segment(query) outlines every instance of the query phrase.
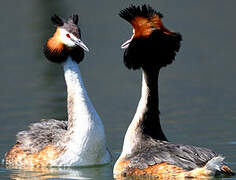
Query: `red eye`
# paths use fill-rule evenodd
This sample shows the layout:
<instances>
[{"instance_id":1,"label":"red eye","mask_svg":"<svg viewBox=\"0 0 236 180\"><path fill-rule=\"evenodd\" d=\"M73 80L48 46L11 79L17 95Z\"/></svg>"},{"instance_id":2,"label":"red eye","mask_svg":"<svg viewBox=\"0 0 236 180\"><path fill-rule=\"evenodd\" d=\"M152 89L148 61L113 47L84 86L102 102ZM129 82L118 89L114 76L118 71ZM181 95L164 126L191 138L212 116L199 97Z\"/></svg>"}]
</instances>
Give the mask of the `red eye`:
<instances>
[{"instance_id":1,"label":"red eye","mask_svg":"<svg viewBox=\"0 0 236 180\"><path fill-rule=\"evenodd\" d=\"M68 34L65 35L69 38L70 38L70 35Z\"/></svg>"}]
</instances>

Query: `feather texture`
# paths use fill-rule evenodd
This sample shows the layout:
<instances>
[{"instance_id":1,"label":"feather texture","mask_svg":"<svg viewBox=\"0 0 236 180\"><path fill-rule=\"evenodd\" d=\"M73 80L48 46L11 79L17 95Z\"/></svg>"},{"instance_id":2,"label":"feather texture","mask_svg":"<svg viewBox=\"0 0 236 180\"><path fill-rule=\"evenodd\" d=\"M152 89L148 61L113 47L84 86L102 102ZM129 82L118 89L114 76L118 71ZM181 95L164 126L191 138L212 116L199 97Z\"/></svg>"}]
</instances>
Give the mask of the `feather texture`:
<instances>
[{"instance_id":1,"label":"feather texture","mask_svg":"<svg viewBox=\"0 0 236 180\"><path fill-rule=\"evenodd\" d=\"M29 153L36 153L43 149L45 147L50 144L56 146L59 141L63 138L66 132L67 128L67 122L65 121L61 121L53 119L42 119L41 122L29 124L29 130L22 131L17 134L17 138L16 142L18 143L20 148L24 151L26 151Z\"/></svg>"},{"instance_id":2,"label":"feather texture","mask_svg":"<svg viewBox=\"0 0 236 180\"><path fill-rule=\"evenodd\" d=\"M143 169L149 167L147 166L165 162L172 165L175 165L183 169L188 171L192 170L196 168L202 167L206 165L208 161L215 157L218 157L219 155L209 149L194 146L178 144L175 144L164 141L157 141L151 138L150 139L146 141L142 144L137 146L135 151L131 155L126 157L126 159L130 161L129 167Z\"/></svg>"}]
</instances>

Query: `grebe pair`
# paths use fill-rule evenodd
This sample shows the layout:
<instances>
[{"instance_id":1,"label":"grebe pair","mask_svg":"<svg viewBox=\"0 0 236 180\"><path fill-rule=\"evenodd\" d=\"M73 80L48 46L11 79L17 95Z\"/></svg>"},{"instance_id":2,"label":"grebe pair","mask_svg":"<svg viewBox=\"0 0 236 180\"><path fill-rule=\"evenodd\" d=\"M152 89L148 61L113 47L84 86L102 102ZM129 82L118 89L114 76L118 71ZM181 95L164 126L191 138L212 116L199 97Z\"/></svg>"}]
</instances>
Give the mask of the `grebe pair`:
<instances>
[{"instance_id":1,"label":"grebe pair","mask_svg":"<svg viewBox=\"0 0 236 180\"><path fill-rule=\"evenodd\" d=\"M124 61L125 65L130 69L138 69L142 68L143 73L142 94L135 116L126 133L122 153L115 165L114 170L114 176L151 176L160 178L169 176L176 177L193 177L214 175L216 173L222 173L228 175L234 174L227 166L222 163L224 158L208 149L185 145L175 144L169 143L161 128L159 116L158 85L158 75L161 68L172 63L180 47L181 35L177 33L170 31L164 27L161 21L162 15L150 7L145 5L141 7L132 6L120 12L120 16L132 24L134 31L133 37L121 46L125 48ZM103 125L88 97L77 65L83 59L84 50L89 50L80 39L80 31L77 27L78 20L78 16L74 15L70 20L66 21L56 15L51 19L57 26L57 30L53 37L49 39L45 47L44 52L47 58L51 61L59 63L63 63L68 95L67 101L68 105L68 122L53 120L47 120L30 125L30 130L18 133L17 138L17 142L9 152L5 155L5 164L10 167L35 166L78 166L109 163L110 159L110 155L106 148Z\"/></svg>"},{"instance_id":2,"label":"grebe pair","mask_svg":"<svg viewBox=\"0 0 236 180\"><path fill-rule=\"evenodd\" d=\"M161 20L162 15L149 6L144 5L140 7L131 6L121 11L119 15L133 26L133 34L130 40L124 43L121 47L125 49L124 56L124 63L128 69L142 69L142 90L141 97L134 118L129 126L124 139L123 149L121 154L114 167L114 177L131 176L136 176L157 177L160 179L183 179L187 177L202 178L217 175L215 174L234 175L231 169L223 163L224 158L220 155L206 148L197 147L188 145L175 144L168 141L161 128L159 114L158 79L160 69L172 63L180 47L180 43L182 39L179 33L173 32L164 27Z\"/></svg>"},{"instance_id":3,"label":"grebe pair","mask_svg":"<svg viewBox=\"0 0 236 180\"><path fill-rule=\"evenodd\" d=\"M88 49L81 40L81 35L80 30L77 26L78 20L78 15L74 15L66 21L54 14L52 21L57 27L56 31L52 37L47 42L44 48L44 53L48 60L57 63L62 63L64 70L64 74L67 87L67 99L68 121L60 121L52 119L48 120L42 120L41 122L32 124L29 126L29 130L20 132L17 135L17 143L5 154L5 165L8 167L31 167L54 166L86 166L110 163L111 159L110 153L107 149L103 124L100 118L92 104L88 96L79 70L78 65L83 59L84 55L84 50L88 51Z\"/></svg>"}]
</instances>

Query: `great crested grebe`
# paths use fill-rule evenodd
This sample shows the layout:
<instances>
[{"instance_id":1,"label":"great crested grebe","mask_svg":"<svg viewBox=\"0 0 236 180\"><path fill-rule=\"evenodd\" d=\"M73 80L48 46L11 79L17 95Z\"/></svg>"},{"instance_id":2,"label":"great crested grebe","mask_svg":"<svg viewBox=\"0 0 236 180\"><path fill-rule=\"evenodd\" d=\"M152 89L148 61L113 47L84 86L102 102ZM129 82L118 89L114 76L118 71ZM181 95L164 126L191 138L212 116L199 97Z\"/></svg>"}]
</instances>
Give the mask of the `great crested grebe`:
<instances>
[{"instance_id":1,"label":"great crested grebe","mask_svg":"<svg viewBox=\"0 0 236 180\"><path fill-rule=\"evenodd\" d=\"M78 15L74 15L67 20L65 20L55 14L51 19L54 24L58 26L53 36L49 39L44 47L44 53L48 60L57 63L62 63L64 68L64 74L67 87L67 97L68 121L60 121L52 119L42 121L38 123L34 123L29 126L29 130L20 132L17 135L16 144L6 153L4 162L7 167L31 167L54 166L85 166L103 164L109 163L111 159L110 153L107 149L103 124L100 118L92 104L88 96L77 64L83 60L84 54L84 50L88 51L88 49L81 40L81 35L80 30L77 26L78 22Z\"/></svg>"},{"instance_id":2,"label":"great crested grebe","mask_svg":"<svg viewBox=\"0 0 236 180\"><path fill-rule=\"evenodd\" d=\"M142 90L141 97L134 118L129 126L124 139L123 149L121 154L114 167L113 173L116 178L124 176L143 176L164 178L206 177L211 176L216 174L233 175L232 170L223 163L223 157L208 149L194 146L178 144L174 144L168 141L161 128L159 116L158 80L158 75L161 68L171 64L180 47L180 43L182 39L180 34L171 31L164 27L161 20L162 15L151 7L146 5L141 6L131 6L119 12L120 17L128 21L133 27L133 35L130 40L126 41L121 47L125 49L124 56L124 64L130 69L142 69Z\"/></svg>"}]
</instances>

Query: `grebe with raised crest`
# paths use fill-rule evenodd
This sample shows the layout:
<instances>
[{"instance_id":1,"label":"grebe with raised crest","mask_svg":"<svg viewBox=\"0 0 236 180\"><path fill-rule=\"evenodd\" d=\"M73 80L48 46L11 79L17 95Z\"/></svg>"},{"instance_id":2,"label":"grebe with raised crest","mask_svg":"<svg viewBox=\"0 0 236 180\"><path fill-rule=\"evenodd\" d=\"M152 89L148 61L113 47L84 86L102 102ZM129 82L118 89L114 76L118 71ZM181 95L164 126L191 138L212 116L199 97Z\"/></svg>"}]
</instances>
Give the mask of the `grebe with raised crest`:
<instances>
[{"instance_id":1,"label":"grebe with raised crest","mask_svg":"<svg viewBox=\"0 0 236 180\"><path fill-rule=\"evenodd\" d=\"M38 123L34 123L29 126L29 130L18 132L17 137L16 144L6 153L4 161L6 167L31 167L54 166L85 166L105 164L111 162L111 155L106 146L106 141L103 124L100 118L92 104L85 89L78 65L84 59L84 50L89 51L85 44L81 40L81 34L80 30L77 26L78 22L78 15L74 15L66 20L54 14L51 19L53 23L57 26L56 32L48 40L44 47L44 53L48 60L57 63L62 63L64 70L64 74L67 87L67 101L68 121L59 121L54 119L44 120Z\"/></svg>"},{"instance_id":2,"label":"grebe with raised crest","mask_svg":"<svg viewBox=\"0 0 236 180\"><path fill-rule=\"evenodd\" d=\"M133 26L133 34L130 40L126 41L121 47L125 49L124 56L124 63L128 69L142 69L142 91L140 100L134 117L125 135L122 152L114 167L113 173L116 178L127 176L134 176L157 177L160 179L194 177L196 178L213 176L217 174L230 175L234 174L230 168L224 164L222 156L206 148L197 147L189 145L175 144L168 141L161 127L159 115L158 78L161 68L171 64L175 58L176 54L179 50L182 39L181 34L168 30L162 23L162 14L158 12L148 5L138 6L131 5L130 7L120 11L119 15Z\"/></svg>"}]
</instances>

